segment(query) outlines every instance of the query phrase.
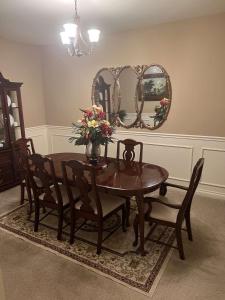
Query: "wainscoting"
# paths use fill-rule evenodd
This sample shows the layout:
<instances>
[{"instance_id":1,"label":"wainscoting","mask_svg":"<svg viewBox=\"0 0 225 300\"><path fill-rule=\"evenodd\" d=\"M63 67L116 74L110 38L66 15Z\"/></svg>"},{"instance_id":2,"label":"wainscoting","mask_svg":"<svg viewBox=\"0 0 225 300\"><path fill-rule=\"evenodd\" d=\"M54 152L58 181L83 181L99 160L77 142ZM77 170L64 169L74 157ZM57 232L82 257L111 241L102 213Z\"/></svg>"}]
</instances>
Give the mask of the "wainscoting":
<instances>
[{"instance_id":1,"label":"wainscoting","mask_svg":"<svg viewBox=\"0 0 225 300\"><path fill-rule=\"evenodd\" d=\"M171 182L187 185L194 165L199 157L205 157L205 164L201 183L199 187L198 192L225 199L225 138L201 136L166 134L147 132L123 130L118 130L115 135L115 139L120 139L131 138L144 143L143 161L151 163L158 164L166 168L169 172ZM25 129L27 136L32 137L37 151L43 154L58 152L84 152L84 146L75 146L67 141L72 134L72 129L68 127L44 125ZM109 156L115 157L116 149L116 143L109 146Z\"/></svg>"},{"instance_id":2,"label":"wainscoting","mask_svg":"<svg viewBox=\"0 0 225 300\"><path fill-rule=\"evenodd\" d=\"M36 152L44 155L49 153L48 140L48 130L46 125L40 125L42 126L30 127L25 129L26 137L31 137L33 140Z\"/></svg>"}]
</instances>

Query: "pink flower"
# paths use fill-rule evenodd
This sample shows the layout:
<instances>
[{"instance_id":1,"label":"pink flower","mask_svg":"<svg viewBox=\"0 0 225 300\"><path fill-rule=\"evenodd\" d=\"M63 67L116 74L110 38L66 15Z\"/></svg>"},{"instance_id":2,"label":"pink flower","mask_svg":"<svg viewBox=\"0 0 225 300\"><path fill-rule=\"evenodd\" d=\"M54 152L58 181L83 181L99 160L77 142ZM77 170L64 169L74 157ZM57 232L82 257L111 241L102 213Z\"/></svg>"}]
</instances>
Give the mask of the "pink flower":
<instances>
[{"instance_id":1,"label":"pink flower","mask_svg":"<svg viewBox=\"0 0 225 300\"><path fill-rule=\"evenodd\" d=\"M163 98L160 102L161 107L162 106L165 106L169 104L169 99L165 98Z\"/></svg>"}]
</instances>

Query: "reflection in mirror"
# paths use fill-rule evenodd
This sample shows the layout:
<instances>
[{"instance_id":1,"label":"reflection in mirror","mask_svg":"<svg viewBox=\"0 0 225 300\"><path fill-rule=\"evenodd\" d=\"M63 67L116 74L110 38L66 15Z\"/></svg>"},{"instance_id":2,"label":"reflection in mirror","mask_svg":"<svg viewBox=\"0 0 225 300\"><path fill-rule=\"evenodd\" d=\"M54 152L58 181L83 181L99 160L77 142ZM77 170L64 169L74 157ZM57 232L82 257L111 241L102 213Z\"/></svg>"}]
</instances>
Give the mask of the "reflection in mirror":
<instances>
[{"instance_id":1,"label":"reflection in mirror","mask_svg":"<svg viewBox=\"0 0 225 300\"><path fill-rule=\"evenodd\" d=\"M137 119L138 114L137 101L137 89L138 79L134 69L132 67L128 66L123 68L119 75L120 97L120 104L118 114L120 123L126 127L127 126L133 126L135 123Z\"/></svg>"},{"instance_id":2,"label":"reflection in mirror","mask_svg":"<svg viewBox=\"0 0 225 300\"><path fill-rule=\"evenodd\" d=\"M101 69L97 74L94 80L93 86L92 95L93 104L100 105L104 108L103 109L106 113L106 119L109 120L111 115L114 111L114 105L112 99L113 95L114 83L114 79L113 75L109 69Z\"/></svg>"},{"instance_id":3,"label":"reflection in mirror","mask_svg":"<svg viewBox=\"0 0 225 300\"><path fill-rule=\"evenodd\" d=\"M148 128L153 129L160 127L167 117L170 108L171 96L171 91L169 77L165 70L161 66L157 65L152 65L145 70L143 74L141 83L142 85L142 89L144 104L142 114L142 120L144 127Z\"/></svg>"}]
</instances>

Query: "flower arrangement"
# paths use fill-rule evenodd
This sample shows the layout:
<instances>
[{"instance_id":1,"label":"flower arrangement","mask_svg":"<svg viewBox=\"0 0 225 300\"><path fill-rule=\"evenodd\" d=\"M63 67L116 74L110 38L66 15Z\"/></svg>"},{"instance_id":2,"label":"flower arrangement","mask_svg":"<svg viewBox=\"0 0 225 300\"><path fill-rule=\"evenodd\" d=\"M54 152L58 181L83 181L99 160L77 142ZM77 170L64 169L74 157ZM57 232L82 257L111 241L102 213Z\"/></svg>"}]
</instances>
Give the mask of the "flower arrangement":
<instances>
[{"instance_id":1,"label":"flower arrangement","mask_svg":"<svg viewBox=\"0 0 225 300\"><path fill-rule=\"evenodd\" d=\"M166 98L163 98L160 102L160 106L156 106L155 109L155 115L153 116L154 120L154 126L156 126L157 121L159 125L164 119L166 115L170 102L170 100Z\"/></svg>"},{"instance_id":2,"label":"flower arrangement","mask_svg":"<svg viewBox=\"0 0 225 300\"><path fill-rule=\"evenodd\" d=\"M86 109L80 109L83 113L83 117L75 123L73 123L74 130L75 136L70 138L69 141L74 143L76 145L87 145L91 143L95 145L104 145L110 142L113 142L112 137L111 138L114 128L105 118L105 113L101 107L94 105L90 108Z\"/></svg>"}]
</instances>

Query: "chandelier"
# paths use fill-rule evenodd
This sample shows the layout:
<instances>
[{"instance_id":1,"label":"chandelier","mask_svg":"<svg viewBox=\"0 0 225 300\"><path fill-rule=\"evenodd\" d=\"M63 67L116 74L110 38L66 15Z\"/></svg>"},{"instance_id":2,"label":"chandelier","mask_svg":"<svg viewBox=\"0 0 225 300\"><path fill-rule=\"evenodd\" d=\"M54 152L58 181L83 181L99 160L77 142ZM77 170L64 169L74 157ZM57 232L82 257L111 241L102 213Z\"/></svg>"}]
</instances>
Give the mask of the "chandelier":
<instances>
[{"instance_id":1,"label":"chandelier","mask_svg":"<svg viewBox=\"0 0 225 300\"><path fill-rule=\"evenodd\" d=\"M88 32L89 41L86 41L82 34L81 28L80 25L80 18L78 14L77 7L77 0L74 1L75 7L74 5L75 10L74 23L68 23L63 25L64 29L64 31L60 33L62 44L67 46L67 49L70 56L75 56L79 57L92 54L93 49L96 44L99 40L100 32L100 30L96 29L90 29L86 32Z\"/></svg>"}]
</instances>

